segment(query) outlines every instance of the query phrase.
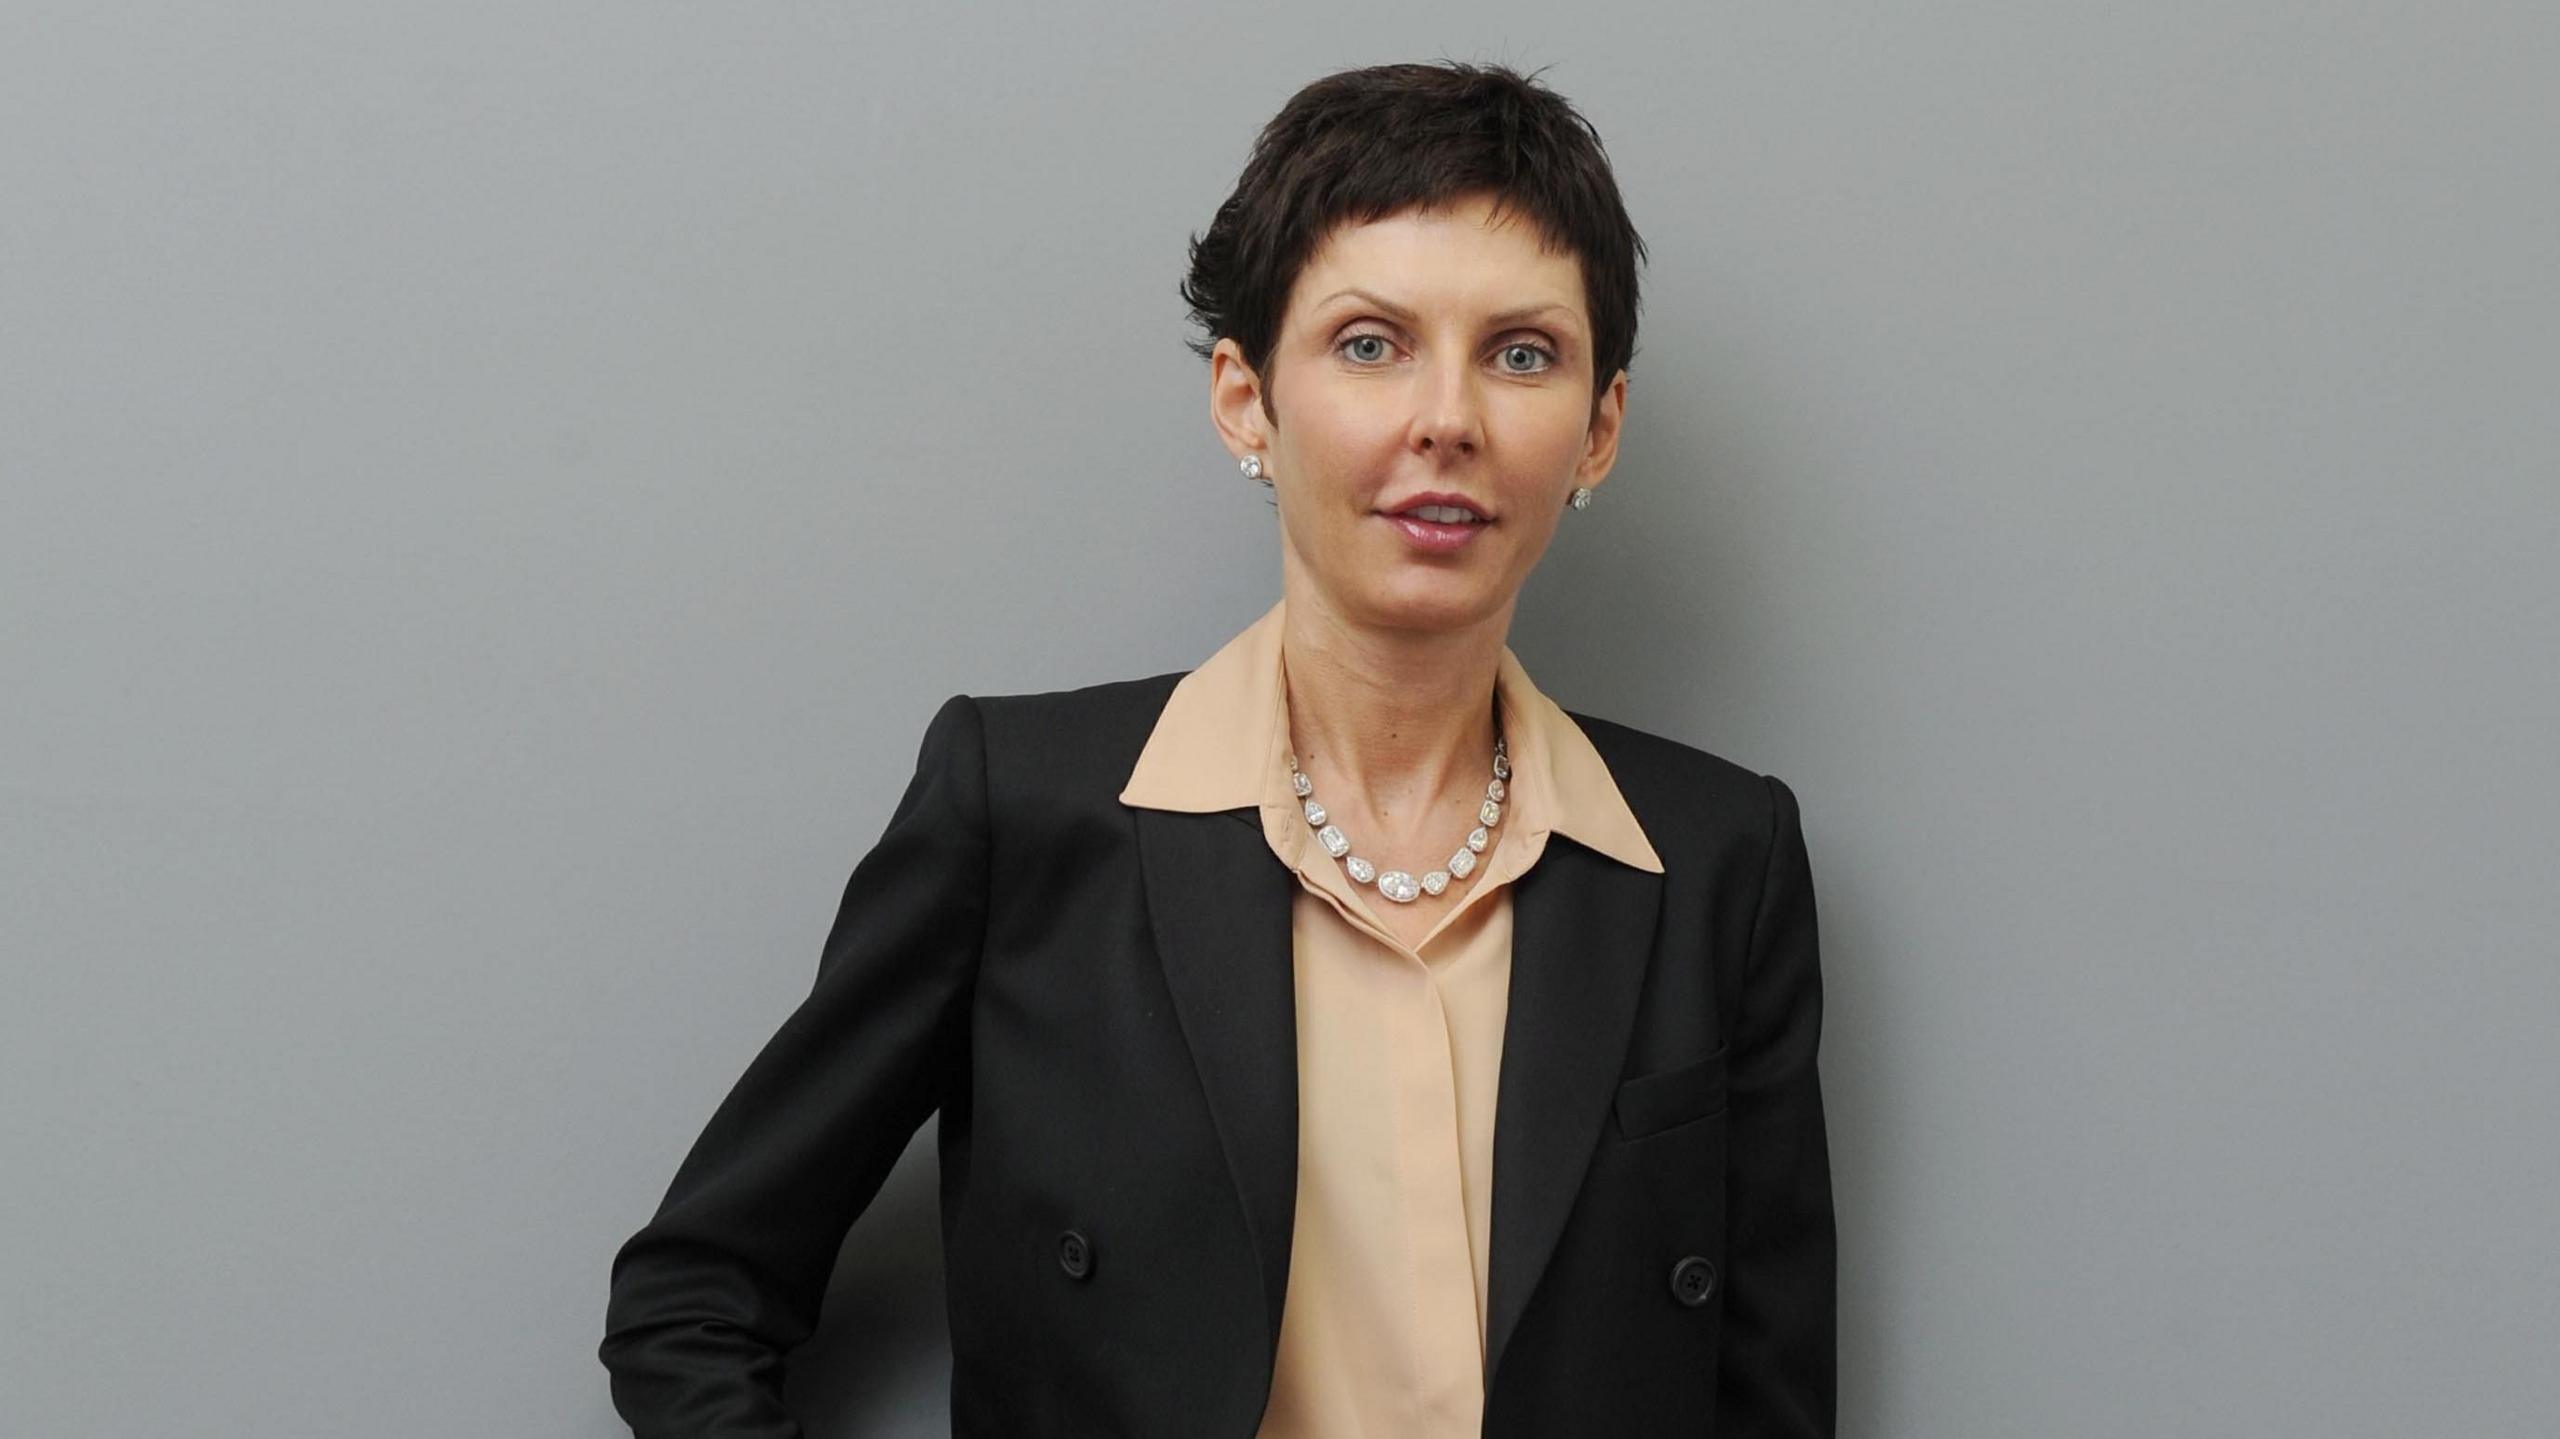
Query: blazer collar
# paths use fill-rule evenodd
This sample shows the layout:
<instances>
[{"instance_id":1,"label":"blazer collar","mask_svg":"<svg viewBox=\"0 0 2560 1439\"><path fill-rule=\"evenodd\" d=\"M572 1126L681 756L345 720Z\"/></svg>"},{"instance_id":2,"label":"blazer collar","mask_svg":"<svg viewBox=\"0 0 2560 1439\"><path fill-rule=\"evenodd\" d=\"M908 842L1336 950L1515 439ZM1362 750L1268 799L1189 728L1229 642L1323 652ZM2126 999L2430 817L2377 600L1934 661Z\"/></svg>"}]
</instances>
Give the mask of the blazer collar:
<instances>
[{"instance_id":1,"label":"blazer collar","mask_svg":"<svg viewBox=\"0 0 2560 1439\"><path fill-rule=\"evenodd\" d=\"M1262 1284L1268 1356L1277 1357L1295 1215L1298 1126L1292 904L1298 877L1274 858L1261 825L1232 823L1273 800L1252 770L1278 764L1280 611L1278 606L1175 687L1121 799L1133 816L1151 931L1254 1251ZM1663 889L1662 867L1588 737L1532 687L1506 647L1500 691L1516 772L1546 782L1546 823L1565 838L1512 880L1513 938L1511 986L1497 1090L1486 1360L1488 1389L1560 1237L1606 1125L1655 944ZM1284 778L1277 801L1303 832Z\"/></svg>"}]
</instances>

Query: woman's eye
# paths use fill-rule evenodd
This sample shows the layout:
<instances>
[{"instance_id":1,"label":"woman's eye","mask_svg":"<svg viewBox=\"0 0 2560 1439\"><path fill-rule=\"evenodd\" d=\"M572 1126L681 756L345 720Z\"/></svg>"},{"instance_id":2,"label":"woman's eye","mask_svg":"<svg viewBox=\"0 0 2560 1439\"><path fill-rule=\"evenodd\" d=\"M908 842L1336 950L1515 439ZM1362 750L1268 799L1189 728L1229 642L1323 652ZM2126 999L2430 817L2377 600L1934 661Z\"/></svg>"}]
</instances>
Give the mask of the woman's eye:
<instances>
[{"instance_id":1,"label":"woman's eye","mask_svg":"<svg viewBox=\"0 0 2560 1439\"><path fill-rule=\"evenodd\" d=\"M1530 342L1514 342L1499 350L1501 368L1506 373L1520 375L1538 374L1555 367L1559 359L1554 351L1545 345ZM1387 337L1370 331L1346 336L1337 343L1337 350L1359 364L1374 364L1389 358L1392 352L1392 341Z\"/></svg>"}]
</instances>

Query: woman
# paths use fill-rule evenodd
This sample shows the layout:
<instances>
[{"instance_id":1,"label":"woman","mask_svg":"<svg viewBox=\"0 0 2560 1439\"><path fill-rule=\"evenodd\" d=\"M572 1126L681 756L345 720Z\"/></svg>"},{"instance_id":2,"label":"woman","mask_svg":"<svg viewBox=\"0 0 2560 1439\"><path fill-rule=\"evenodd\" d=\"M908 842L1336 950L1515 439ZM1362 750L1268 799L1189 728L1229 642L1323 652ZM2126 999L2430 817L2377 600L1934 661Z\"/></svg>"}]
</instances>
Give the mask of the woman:
<instances>
[{"instance_id":1,"label":"woman","mask_svg":"<svg viewBox=\"0 0 2560 1439\"><path fill-rule=\"evenodd\" d=\"M641 1436L796 1435L778 1396L783 1357L810 1334L839 1244L920 1122L938 1110L956 1435L1828 1436L1833 1422L1834 1233L1817 1053L1821 1001L1813 896L1796 800L1784 783L1678 742L1561 709L1534 687L1505 640L1521 588L1565 515L1590 503L1618 453L1642 252L1595 134L1562 98L1503 68L1447 64L1358 69L1309 85L1265 129L1235 191L1193 247L1185 293L1204 329L1215 427L1279 512L1282 597L1196 669L1057 693L951 697L926 727L915 777L846 888L813 991L744 1074L614 1267L603 1356L620 1410Z\"/></svg>"}]
</instances>

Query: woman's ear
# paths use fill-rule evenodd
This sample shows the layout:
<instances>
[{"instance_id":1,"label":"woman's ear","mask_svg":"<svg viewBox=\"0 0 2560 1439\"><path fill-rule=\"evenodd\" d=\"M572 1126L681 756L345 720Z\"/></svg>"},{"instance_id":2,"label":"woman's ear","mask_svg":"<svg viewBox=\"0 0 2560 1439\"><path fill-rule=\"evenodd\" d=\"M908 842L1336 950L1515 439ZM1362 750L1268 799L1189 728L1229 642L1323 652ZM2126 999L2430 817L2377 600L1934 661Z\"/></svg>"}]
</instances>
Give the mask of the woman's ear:
<instances>
[{"instance_id":1,"label":"woman's ear","mask_svg":"<svg viewBox=\"0 0 2560 1439\"><path fill-rule=\"evenodd\" d=\"M1622 367L1599 397L1588 433L1585 453L1578 462L1575 473L1577 486L1596 487L1614 466L1623 424L1628 375Z\"/></svg>"},{"instance_id":2,"label":"woman's ear","mask_svg":"<svg viewBox=\"0 0 2560 1439\"><path fill-rule=\"evenodd\" d=\"M1230 337L1218 341L1211 354L1210 401L1212 420L1229 449L1238 456L1268 453L1272 439L1269 409L1263 379L1246 364L1239 343Z\"/></svg>"}]
</instances>

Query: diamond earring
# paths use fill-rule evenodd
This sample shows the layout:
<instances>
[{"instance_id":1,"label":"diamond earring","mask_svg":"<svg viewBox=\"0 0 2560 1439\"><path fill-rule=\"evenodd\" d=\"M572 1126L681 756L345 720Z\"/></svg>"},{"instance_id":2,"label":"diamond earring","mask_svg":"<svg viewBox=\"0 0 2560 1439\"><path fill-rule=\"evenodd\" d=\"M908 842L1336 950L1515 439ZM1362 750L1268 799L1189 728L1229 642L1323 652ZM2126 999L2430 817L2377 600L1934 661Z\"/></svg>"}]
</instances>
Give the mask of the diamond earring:
<instances>
[{"instance_id":1,"label":"diamond earring","mask_svg":"<svg viewBox=\"0 0 2560 1439\"><path fill-rule=\"evenodd\" d=\"M1593 490L1589 487L1575 487L1569 498L1569 507L1576 510L1587 509L1593 497Z\"/></svg>"},{"instance_id":2,"label":"diamond earring","mask_svg":"<svg viewBox=\"0 0 2560 1439\"><path fill-rule=\"evenodd\" d=\"M1273 480L1265 476L1262 460L1258 455L1246 455L1239 462L1240 470L1246 478L1269 486L1273 484Z\"/></svg>"}]
</instances>

